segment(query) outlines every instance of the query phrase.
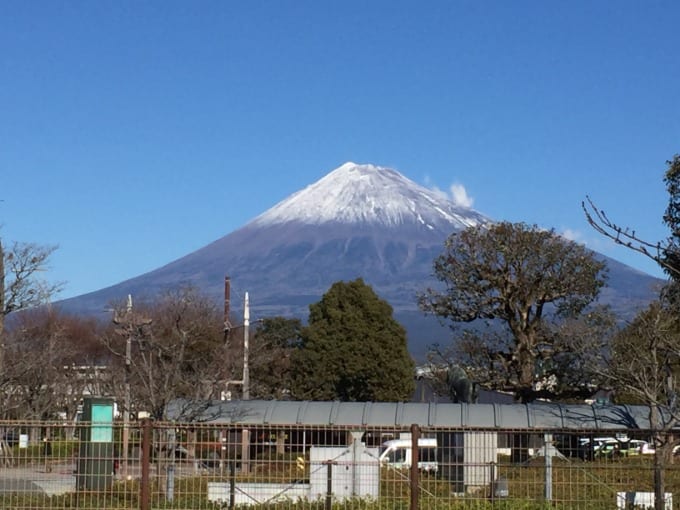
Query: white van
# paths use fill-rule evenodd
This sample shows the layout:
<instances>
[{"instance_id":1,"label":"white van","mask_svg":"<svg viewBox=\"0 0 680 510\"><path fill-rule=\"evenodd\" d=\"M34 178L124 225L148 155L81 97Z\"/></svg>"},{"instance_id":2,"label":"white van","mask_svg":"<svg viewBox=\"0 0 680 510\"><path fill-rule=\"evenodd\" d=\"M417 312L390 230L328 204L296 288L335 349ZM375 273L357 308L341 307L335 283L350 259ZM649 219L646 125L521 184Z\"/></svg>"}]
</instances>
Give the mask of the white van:
<instances>
[{"instance_id":1,"label":"white van","mask_svg":"<svg viewBox=\"0 0 680 510\"><path fill-rule=\"evenodd\" d=\"M380 450L380 463L395 468L410 468L412 464L412 439L395 439L383 443ZM437 440L434 438L418 438L418 451L419 455L418 468L424 471L435 472L438 470L437 456Z\"/></svg>"}]
</instances>

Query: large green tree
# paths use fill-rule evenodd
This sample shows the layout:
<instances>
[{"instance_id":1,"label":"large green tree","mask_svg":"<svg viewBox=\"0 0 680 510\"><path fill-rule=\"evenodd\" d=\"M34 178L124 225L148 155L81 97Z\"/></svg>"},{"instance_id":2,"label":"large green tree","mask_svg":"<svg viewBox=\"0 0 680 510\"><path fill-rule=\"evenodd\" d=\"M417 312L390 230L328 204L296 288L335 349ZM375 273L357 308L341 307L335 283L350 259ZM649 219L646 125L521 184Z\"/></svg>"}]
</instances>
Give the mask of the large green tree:
<instances>
[{"instance_id":1,"label":"large green tree","mask_svg":"<svg viewBox=\"0 0 680 510\"><path fill-rule=\"evenodd\" d=\"M405 401L411 399L414 389L414 363L408 352L405 329L392 317L392 307L377 295L361 278L350 282L335 282L318 303L310 305L309 325L302 331L300 347L293 352L291 396L298 399L356 401Z\"/></svg>"},{"instance_id":2,"label":"large green tree","mask_svg":"<svg viewBox=\"0 0 680 510\"><path fill-rule=\"evenodd\" d=\"M565 378L574 376L564 371L564 366L578 366L571 357L583 355L572 351L570 342L564 337L564 321L574 321L594 301L605 281L605 264L584 247L561 237L550 231L520 223L503 223L473 227L453 234L446 240L444 251L434 262L434 275L443 284L439 289L429 288L418 297L421 309L446 321L455 329L462 324L474 323L476 327L466 329L458 340L458 355L474 380L486 388L513 392L519 401L530 402L538 398L575 397L591 390L574 377L571 384L565 384Z\"/></svg>"},{"instance_id":3,"label":"large green tree","mask_svg":"<svg viewBox=\"0 0 680 510\"><path fill-rule=\"evenodd\" d=\"M289 397L291 381L291 355L295 348L299 345L302 326L300 319L290 319L282 317L263 318L259 323L251 342L250 351L250 357L251 393L254 398L271 399L269 398L284 399Z\"/></svg>"},{"instance_id":4,"label":"large green tree","mask_svg":"<svg viewBox=\"0 0 680 510\"><path fill-rule=\"evenodd\" d=\"M668 167L665 174L664 179L669 197L669 202L663 217L664 224L669 227L670 233L669 237L665 242L658 261L670 277L676 281L680 280L680 155L676 154L671 160L667 161Z\"/></svg>"}]
</instances>

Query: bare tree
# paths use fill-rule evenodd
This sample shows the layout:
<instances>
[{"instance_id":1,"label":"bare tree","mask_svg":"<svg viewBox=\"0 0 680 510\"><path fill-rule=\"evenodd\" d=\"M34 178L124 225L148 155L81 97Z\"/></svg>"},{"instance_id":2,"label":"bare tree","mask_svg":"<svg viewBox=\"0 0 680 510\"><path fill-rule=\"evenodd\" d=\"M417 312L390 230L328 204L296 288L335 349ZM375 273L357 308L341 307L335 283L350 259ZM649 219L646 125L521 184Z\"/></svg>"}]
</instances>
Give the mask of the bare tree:
<instances>
[{"instance_id":1,"label":"bare tree","mask_svg":"<svg viewBox=\"0 0 680 510\"><path fill-rule=\"evenodd\" d=\"M125 383L125 362L129 359L132 402L135 409L149 412L155 419L162 420L167 419L168 403L183 398L190 400L205 400L213 396L222 383L221 362L223 358L223 326L221 317L213 301L193 289L185 288L162 296L158 301L147 304L136 305L133 312L124 305L119 305L114 315L118 324L114 330L102 338L117 360L111 365L113 394L123 396ZM128 339L130 343L129 358L126 352Z\"/></svg>"},{"instance_id":2,"label":"bare tree","mask_svg":"<svg viewBox=\"0 0 680 510\"><path fill-rule=\"evenodd\" d=\"M665 509L664 492L665 485L664 476L666 466L670 462L674 439L668 432L680 424L680 405L677 398L680 387L676 381L677 375L680 370L680 316L678 312L680 303L680 155L675 155L667 164L664 180L669 196L669 202L662 221L671 231L666 240L650 241L639 235L634 229L617 224L588 197L582 204L586 219L595 230L607 238L655 261L671 277L671 282L661 291L660 300L643 313L620 335L612 346L608 361L599 370L599 377L637 401L648 405L650 409L649 418L657 448L655 452L655 509L660 510Z\"/></svg>"},{"instance_id":3,"label":"bare tree","mask_svg":"<svg viewBox=\"0 0 680 510\"><path fill-rule=\"evenodd\" d=\"M7 360L6 375L9 382L2 396L1 408L5 418L39 420L48 420L63 417L73 419L79 402L83 394L94 382L93 375L90 370L94 363L91 348L96 338L96 322L65 316L52 307L42 307L25 311L17 317L7 335L10 341L6 353Z\"/></svg>"},{"instance_id":4,"label":"bare tree","mask_svg":"<svg viewBox=\"0 0 680 510\"><path fill-rule=\"evenodd\" d=\"M5 320L9 314L43 304L49 301L62 287L62 283L50 283L37 277L37 273L46 270L49 258L56 248L51 246L42 246L30 243L14 243L9 250L5 249L0 238L0 385L5 377L5 353L6 349Z\"/></svg>"},{"instance_id":5,"label":"bare tree","mask_svg":"<svg viewBox=\"0 0 680 510\"><path fill-rule=\"evenodd\" d=\"M606 212L598 208L594 201L588 196L581 204L588 222L598 233L620 245L637 252L653 260L674 280L680 280L680 155L675 155L672 159L666 162L668 166L664 178L669 196L669 202L662 221L671 229L671 235L666 240L651 241L638 234L633 228L620 225L610 219Z\"/></svg>"},{"instance_id":6,"label":"bare tree","mask_svg":"<svg viewBox=\"0 0 680 510\"><path fill-rule=\"evenodd\" d=\"M643 402L649 406L649 421L653 443L655 447L654 468L654 482L657 508L664 508L665 476L666 467L672 463L672 452L678 441L672 431L680 424L680 378L680 316L663 301L653 303L612 340L610 348L603 351L600 359L591 359L591 372L603 387L608 387L614 390L618 398L634 402Z\"/></svg>"}]
</instances>

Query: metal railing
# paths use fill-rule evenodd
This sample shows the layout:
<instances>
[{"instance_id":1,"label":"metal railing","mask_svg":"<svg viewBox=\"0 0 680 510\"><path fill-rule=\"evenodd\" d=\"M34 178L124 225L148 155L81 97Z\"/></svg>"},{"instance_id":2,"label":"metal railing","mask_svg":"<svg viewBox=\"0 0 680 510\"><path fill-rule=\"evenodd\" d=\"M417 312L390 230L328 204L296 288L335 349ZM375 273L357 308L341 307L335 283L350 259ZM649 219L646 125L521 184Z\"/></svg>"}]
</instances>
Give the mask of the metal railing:
<instances>
[{"instance_id":1,"label":"metal railing","mask_svg":"<svg viewBox=\"0 0 680 510\"><path fill-rule=\"evenodd\" d=\"M654 478L653 460L646 432L637 430L615 437L595 437L590 431L480 430L412 427L408 429L341 427L219 425L204 423L156 423L145 421L128 424L127 452L123 452L123 424L114 423L109 441L92 440L91 428L100 424L52 422L0 422L0 508L24 509L109 508L166 508L205 509L228 508L372 509L509 508L564 508L605 509L653 506ZM680 471L673 461L665 468L666 508L680 508Z\"/></svg>"}]
</instances>

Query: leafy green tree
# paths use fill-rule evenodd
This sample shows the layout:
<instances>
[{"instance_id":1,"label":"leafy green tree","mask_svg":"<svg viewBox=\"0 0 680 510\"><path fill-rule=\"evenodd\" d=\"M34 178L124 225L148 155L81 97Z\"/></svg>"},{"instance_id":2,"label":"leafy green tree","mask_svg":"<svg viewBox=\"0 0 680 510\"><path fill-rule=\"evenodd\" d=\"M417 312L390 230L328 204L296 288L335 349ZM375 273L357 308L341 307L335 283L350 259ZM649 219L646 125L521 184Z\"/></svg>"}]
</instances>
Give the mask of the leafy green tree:
<instances>
[{"instance_id":1,"label":"leafy green tree","mask_svg":"<svg viewBox=\"0 0 680 510\"><path fill-rule=\"evenodd\" d=\"M671 233L669 237L666 241L660 255L659 261L666 272L674 281L680 280L680 155L675 155L672 160L667 161L668 167L665 174L664 181L666 185L669 196L669 202L663 218L664 224L669 227Z\"/></svg>"},{"instance_id":2,"label":"leafy green tree","mask_svg":"<svg viewBox=\"0 0 680 510\"><path fill-rule=\"evenodd\" d=\"M405 401L411 399L415 385L414 379L415 369L413 361L408 353L405 329L392 316L393 311L390 305L376 295L372 288L361 279L348 282L335 282L318 303L310 305L309 325L302 331L300 347L294 351L292 359L292 397L299 399L354 401Z\"/></svg>"},{"instance_id":3,"label":"leafy green tree","mask_svg":"<svg viewBox=\"0 0 680 510\"><path fill-rule=\"evenodd\" d=\"M251 391L253 398L270 399L284 399L289 396L291 381L291 356L294 349L299 345L302 326L300 319L290 319L282 317L272 317L261 320L252 340L250 348L250 359Z\"/></svg>"},{"instance_id":4,"label":"leafy green tree","mask_svg":"<svg viewBox=\"0 0 680 510\"><path fill-rule=\"evenodd\" d=\"M453 330L462 324L474 323L475 327L469 328L463 332L458 351L473 380L486 388L513 392L519 401L529 402L539 398L574 397L590 391L581 381L574 381L576 385L565 385L565 377L574 375L563 371L564 364L570 365L573 352L562 334L565 330L557 326L568 320L575 320L596 298L605 280L605 264L582 246L558 236L553 232L524 224L504 222L488 226L472 227L450 236L446 242L444 252L434 260L434 275L443 285L443 289L428 289L418 297L421 309L449 322Z\"/></svg>"}]
</instances>

